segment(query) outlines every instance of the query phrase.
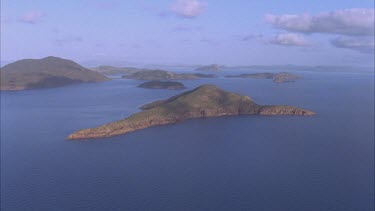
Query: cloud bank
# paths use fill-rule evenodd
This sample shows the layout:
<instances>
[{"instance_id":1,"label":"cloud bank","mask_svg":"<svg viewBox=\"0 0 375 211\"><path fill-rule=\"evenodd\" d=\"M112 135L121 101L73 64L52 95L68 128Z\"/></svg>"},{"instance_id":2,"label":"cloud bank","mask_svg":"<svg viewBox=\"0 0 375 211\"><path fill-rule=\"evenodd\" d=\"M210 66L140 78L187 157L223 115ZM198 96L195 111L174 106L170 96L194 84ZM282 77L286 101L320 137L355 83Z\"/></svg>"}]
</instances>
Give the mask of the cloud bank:
<instances>
[{"instance_id":1,"label":"cloud bank","mask_svg":"<svg viewBox=\"0 0 375 211\"><path fill-rule=\"evenodd\" d=\"M186 18L192 18L196 17L200 15L204 12L207 5L205 2L203 2L196 0L178 0L172 4L171 8L170 8L173 13L181 17Z\"/></svg>"},{"instance_id":2,"label":"cloud bank","mask_svg":"<svg viewBox=\"0 0 375 211\"><path fill-rule=\"evenodd\" d=\"M271 44L287 46L306 46L310 45L303 35L292 33L287 33L283 34L279 34L277 35L269 41Z\"/></svg>"},{"instance_id":3,"label":"cloud bank","mask_svg":"<svg viewBox=\"0 0 375 211\"><path fill-rule=\"evenodd\" d=\"M275 27L289 31L295 32L308 33L325 33L345 35L359 36L374 35L374 26L375 22L374 17L374 8L354 8L352 9L338 10L330 12L322 13L316 15L304 14L289 14L279 15L267 14L264 19L269 23Z\"/></svg>"}]
</instances>

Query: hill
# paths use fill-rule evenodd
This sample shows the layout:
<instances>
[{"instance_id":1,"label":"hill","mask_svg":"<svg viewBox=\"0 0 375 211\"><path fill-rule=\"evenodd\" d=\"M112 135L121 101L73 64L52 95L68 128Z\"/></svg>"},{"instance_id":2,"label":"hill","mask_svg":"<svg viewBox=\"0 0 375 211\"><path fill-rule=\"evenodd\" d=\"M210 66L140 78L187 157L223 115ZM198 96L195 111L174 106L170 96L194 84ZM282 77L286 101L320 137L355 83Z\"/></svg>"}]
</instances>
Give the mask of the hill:
<instances>
[{"instance_id":1,"label":"hill","mask_svg":"<svg viewBox=\"0 0 375 211\"><path fill-rule=\"evenodd\" d=\"M91 70L87 69L72 61L55 57L47 57L42 59L27 59L21 60L8 64L1 68L0 73L1 83L0 90L22 90L29 89L48 88L59 87L77 83L92 82L99 82L109 80L109 79Z\"/></svg>"}]
</instances>

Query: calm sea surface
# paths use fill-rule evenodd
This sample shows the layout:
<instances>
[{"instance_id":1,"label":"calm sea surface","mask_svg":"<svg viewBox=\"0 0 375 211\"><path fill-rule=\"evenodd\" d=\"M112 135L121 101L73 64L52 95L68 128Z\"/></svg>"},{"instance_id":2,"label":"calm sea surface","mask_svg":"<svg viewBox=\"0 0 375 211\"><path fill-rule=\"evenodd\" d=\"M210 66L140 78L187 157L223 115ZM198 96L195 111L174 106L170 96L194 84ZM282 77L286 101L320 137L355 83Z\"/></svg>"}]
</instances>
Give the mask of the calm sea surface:
<instances>
[{"instance_id":1,"label":"calm sea surface","mask_svg":"<svg viewBox=\"0 0 375 211\"><path fill-rule=\"evenodd\" d=\"M289 104L313 110L318 114L313 117L299 117L279 116L275 117L245 116L190 120L176 125L155 127L111 138L86 141L66 141L66 137L75 130L95 126L123 118L136 111L140 105L177 94L182 91L136 89L140 81L119 79L97 84L84 84L52 89L1 93L1 210L73 211L78 210L100 211L107 210L243 210L268 211L374 211L374 75L349 73L304 73L302 80L294 83L276 84L269 80L243 79L208 79L183 82L189 89L205 83L215 84L227 90L250 96L259 104Z\"/></svg>"}]
</instances>

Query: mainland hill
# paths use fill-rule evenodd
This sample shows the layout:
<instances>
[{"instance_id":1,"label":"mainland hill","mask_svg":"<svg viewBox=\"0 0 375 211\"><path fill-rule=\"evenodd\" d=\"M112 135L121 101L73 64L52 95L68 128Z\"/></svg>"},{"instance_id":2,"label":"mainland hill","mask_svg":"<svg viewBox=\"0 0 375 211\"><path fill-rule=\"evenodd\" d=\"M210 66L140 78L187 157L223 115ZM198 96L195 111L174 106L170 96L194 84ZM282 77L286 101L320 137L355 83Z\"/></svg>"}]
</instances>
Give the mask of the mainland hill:
<instances>
[{"instance_id":1,"label":"mainland hill","mask_svg":"<svg viewBox=\"0 0 375 211\"><path fill-rule=\"evenodd\" d=\"M129 75L125 75L121 77L129 79L146 80L150 80L148 81L157 80L190 80L202 78L212 78L216 77L215 75L201 74L181 73L176 73L168 71L162 70L142 70Z\"/></svg>"},{"instance_id":2,"label":"mainland hill","mask_svg":"<svg viewBox=\"0 0 375 211\"><path fill-rule=\"evenodd\" d=\"M124 119L94 128L80 130L68 136L68 139L83 139L108 137L127 133L138 130L160 125L174 124L188 119L197 118L203 118L236 115L292 115L305 116L314 115L314 112L296 107L284 105L260 105L254 102L250 97L241 95L223 90L213 85L202 85L195 89L183 93L165 100L159 100L141 107L142 111L134 114Z\"/></svg>"},{"instance_id":3,"label":"mainland hill","mask_svg":"<svg viewBox=\"0 0 375 211\"><path fill-rule=\"evenodd\" d=\"M27 59L21 60L8 64L1 68L0 73L1 82L0 90L22 90L31 89L48 88L59 87L73 84L89 82L101 82L109 79L94 71L87 69L72 61L56 57L48 57L41 59Z\"/></svg>"},{"instance_id":4,"label":"mainland hill","mask_svg":"<svg viewBox=\"0 0 375 211\"><path fill-rule=\"evenodd\" d=\"M280 72L282 73L254 73L248 74L232 75L228 75L224 77L231 78L243 78L262 79L271 79L276 83L293 82L300 78L299 76L290 73L284 72Z\"/></svg>"}]
</instances>

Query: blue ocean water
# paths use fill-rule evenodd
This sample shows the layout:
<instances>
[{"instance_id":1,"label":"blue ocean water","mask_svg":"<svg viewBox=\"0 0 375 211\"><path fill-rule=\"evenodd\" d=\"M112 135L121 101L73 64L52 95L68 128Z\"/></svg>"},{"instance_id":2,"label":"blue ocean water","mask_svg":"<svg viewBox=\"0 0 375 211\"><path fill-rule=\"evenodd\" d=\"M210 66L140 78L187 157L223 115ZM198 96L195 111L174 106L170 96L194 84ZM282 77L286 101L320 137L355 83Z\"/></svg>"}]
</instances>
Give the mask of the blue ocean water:
<instances>
[{"instance_id":1,"label":"blue ocean water","mask_svg":"<svg viewBox=\"0 0 375 211\"><path fill-rule=\"evenodd\" d=\"M302 79L294 83L275 84L268 80L216 78L183 82L189 89L205 83L215 84L224 89L246 95L261 104L285 104L298 106L316 111L317 115L312 117L264 116L246 116L191 120L175 125L155 127L116 137L86 141L66 141L66 137L75 130L95 126L123 118L137 111L137 107L148 102L173 96L183 91L136 89L140 81L119 79L97 84L85 84L51 89L1 93L1 210L91 210L245 210L268 211L374 211L374 75L349 73L313 73L305 72Z\"/></svg>"}]
</instances>

